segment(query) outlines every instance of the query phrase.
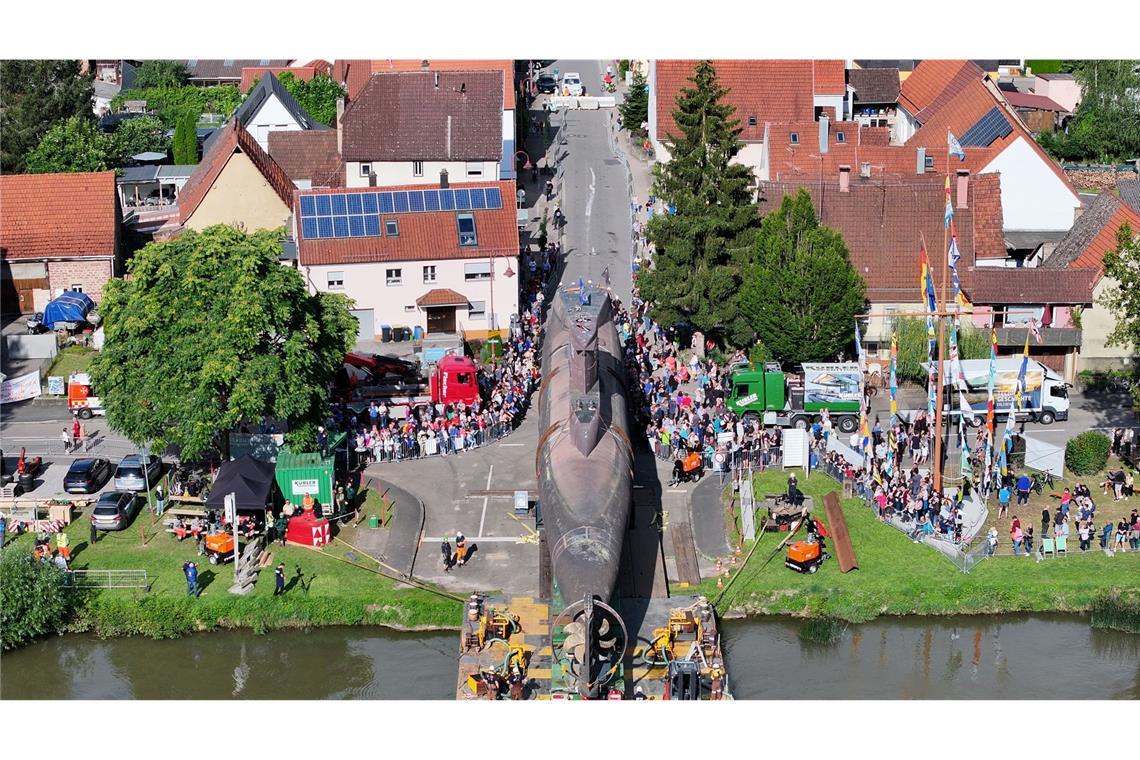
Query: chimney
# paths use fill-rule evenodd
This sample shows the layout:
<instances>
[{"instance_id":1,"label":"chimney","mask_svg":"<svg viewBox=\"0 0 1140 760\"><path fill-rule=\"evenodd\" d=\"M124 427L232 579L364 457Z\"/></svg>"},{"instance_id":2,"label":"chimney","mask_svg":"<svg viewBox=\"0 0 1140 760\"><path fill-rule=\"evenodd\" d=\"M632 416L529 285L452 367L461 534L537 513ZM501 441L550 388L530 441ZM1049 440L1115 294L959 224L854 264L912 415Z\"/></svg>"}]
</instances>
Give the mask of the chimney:
<instances>
[{"instance_id":1,"label":"chimney","mask_svg":"<svg viewBox=\"0 0 1140 760\"><path fill-rule=\"evenodd\" d=\"M849 193L851 167L848 165L841 165L839 168L839 189L841 193Z\"/></svg>"},{"instance_id":2,"label":"chimney","mask_svg":"<svg viewBox=\"0 0 1140 760\"><path fill-rule=\"evenodd\" d=\"M434 75L434 88L438 90L439 88L439 74L437 71Z\"/></svg>"},{"instance_id":3,"label":"chimney","mask_svg":"<svg viewBox=\"0 0 1140 760\"><path fill-rule=\"evenodd\" d=\"M819 149L821 154L827 154L829 147L829 118L822 114L819 119Z\"/></svg>"},{"instance_id":4,"label":"chimney","mask_svg":"<svg viewBox=\"0 0 1140 760\"><path fill-rule=\"evenodd\" d=\"M449 186L448 176L448 172L446 168L442 168L440 172L440 179L439 181L440 189L447 189Z\"/></svg>"},{"instance_id":5,"label":"chimney","mask_svg":"<svg viewBox=\"0 0 1140 760\"><path fill-rule=\"evenodd\" d=\"M955 206L959 209L968 209L968 188L970 172L967 170L957 170L956 201Z\"/></svg>"},{"instance_id":6,"label":"chimney","mask_svg":"<svg viewBox=\"0 0 1140 760\"><path fill-rule=\"evenodd\" d=\"M429 68L429 62L427 59L423 59L422 61L421 59L421 69L426 72Z\"/></svg>"},{"instance_id":7,"label":"chimney","mask_svg":"<svg viewBox=\"0 0 1140 760\"><path fill-rule=\"evenodd\" d=\"M923 147L918 147L916 155L916 174L923 175L926 170L926 149Z\"/></svg>"},{"instance_id":8,"label":"chimney","mask_svg":"<svg viewBox=\"0 0 1140 760\"><path fill-rule=\"evenodd\" d=\"M337 141L337 153L343 155L343 129L342 122L345 110L345 99L342 97L338 97L336 103L336 119Z\"/></svg>"},{"instance_id":9,"label":"chimney","mask_svg":"<svg viewBox=\"0 0 1140 760\"><path fill-rule=\"evenodd\" d=\"M871 163L869 162L861 162L860 176L863 178L870 179L872 170Z\"/></svg>"}]
</instances>

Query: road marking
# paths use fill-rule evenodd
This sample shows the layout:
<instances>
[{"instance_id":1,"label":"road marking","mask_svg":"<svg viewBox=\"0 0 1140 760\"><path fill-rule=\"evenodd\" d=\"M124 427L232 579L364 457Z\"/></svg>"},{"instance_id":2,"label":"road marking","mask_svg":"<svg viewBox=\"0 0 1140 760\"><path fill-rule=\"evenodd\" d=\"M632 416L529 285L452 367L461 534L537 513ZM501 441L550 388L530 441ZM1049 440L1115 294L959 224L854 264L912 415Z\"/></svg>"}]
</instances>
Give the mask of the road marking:
<instances>
[{"instance_id":1,"label":"road marking","mask_svg":"<svg viewBox=\"0 0 1140 760\"><path fill-rule=\"evenodd\" d=\"M526 445L522 443L503 443L499 445L502 447L522 447Z\"/></svg>"},{"instance_id":2,"label":"road marking","mask_svg":"<svg viewBox=\"0 0 1140 760\"><path fill-rule=\"evenodd\" d=\"M478 537L482 539L487 508L489 501L489 496L484 496L482 512L477 538ZM495 465L491 465L487 477L486 490L490 490L494 466Z\"/></svg>"},{"instance_id":3,"label":"road marking","mask_svg":"<svg viewBox=\"0 0 1140 760\"><path fill-rule=\"evenodd\" d=\"M473 541L477 540L482 542L491 543L526 543L529 536L481 536L471 540ZM441 543L445 540L452 541L455 537L428 537L426 536L421 538L420 543Z\"/></svg>"},{"instance_id":4,"label":"road marking","mask_svg":"<svg viewBox=\"0 0 1140 760\"><path fill-rule=\"evenodd\" d=\"M593 168L591 166L589 170L591 178L588 198L584 213L587 220L590 218L593 204L596 192L596 176Z\"/></svg>"},{"instance_id":5,"label":"road marking","mask_svg":"<svg viewBox=\"0 0 1140 760\"><path fill-rule=\"evenodd\" d=\"M668 489L666 493L684 494L689 493L685 490L681 489Z\"/></svg>"}]
</instances>

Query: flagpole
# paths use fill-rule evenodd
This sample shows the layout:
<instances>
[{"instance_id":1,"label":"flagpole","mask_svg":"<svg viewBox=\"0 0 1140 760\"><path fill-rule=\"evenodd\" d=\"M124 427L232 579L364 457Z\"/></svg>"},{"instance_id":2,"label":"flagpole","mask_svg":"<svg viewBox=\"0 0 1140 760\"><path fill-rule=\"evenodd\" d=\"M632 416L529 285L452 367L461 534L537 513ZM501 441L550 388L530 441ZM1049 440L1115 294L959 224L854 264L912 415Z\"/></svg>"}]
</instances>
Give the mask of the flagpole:
<instances>
[{"instance_id":1,"label":"flagpole","mask_svg":"<svg viewBox=\"0 0 1140 760\"><path fill-rule=\"evenodd\" d=\"M933 489L942 494L943 429L943 408L944 404L943 367L945 359L945 316L939 316L938 361L936 381L938 400L935 411L934 467L933 476ZM948 263L949 223L944 221L944 236L941 257L943 261L941 287L938 306L940 312L946 312L946 293L949 267ZM949 185L950 155L950 147L948 142L945 163L945 183L947 202L951 202Z\"/></svg>"}]
</instances>

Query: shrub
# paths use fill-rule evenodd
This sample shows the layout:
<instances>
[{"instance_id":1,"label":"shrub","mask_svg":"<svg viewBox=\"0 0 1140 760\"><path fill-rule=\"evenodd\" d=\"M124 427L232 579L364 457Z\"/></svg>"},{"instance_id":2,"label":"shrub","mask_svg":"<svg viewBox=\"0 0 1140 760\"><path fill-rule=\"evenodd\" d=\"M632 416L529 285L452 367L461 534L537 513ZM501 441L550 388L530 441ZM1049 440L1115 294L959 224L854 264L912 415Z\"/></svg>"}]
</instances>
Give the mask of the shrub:
<instances>
[{"instance_id":1,"label":"shrub","mask_svg":"<svg viewBox=\"0 0 1140 760\"><path fill-rule=\"evenodd\" d=\"M65 573L53 564L37 561L26 548L11 547L0 553L0 645L5 650L13 649L37 637L57 630L63 625L71 607L69 593L65 586Z\"/></svg>"},{"instance_id":2,"label":"shrub","mask_svg":"<svg viewBox=\"0 0 1140 760\"><path fill-rule=\"evenodd\" d=\"M1106 465L1111 446L1111 441L1106 435L1093 431L1086 431L1071 439L1066 446L1065 457L1065 464L1073 472L1078 475L1091 475L1103 470Z\"/></svg>"},{"instance_id":3,"label":"shrub","mask_svg":"<svg viewBox=\"0 0 1140 760\"><path fill-rule=\"evenodd\" d=\"M1093 602L1092 607L1091 624L1093 628L1114 629L1136 634L1140 634L1140 596L1134 591L1123 594L1117 591L1103 592Z\"/></svg>"}]
</instances>

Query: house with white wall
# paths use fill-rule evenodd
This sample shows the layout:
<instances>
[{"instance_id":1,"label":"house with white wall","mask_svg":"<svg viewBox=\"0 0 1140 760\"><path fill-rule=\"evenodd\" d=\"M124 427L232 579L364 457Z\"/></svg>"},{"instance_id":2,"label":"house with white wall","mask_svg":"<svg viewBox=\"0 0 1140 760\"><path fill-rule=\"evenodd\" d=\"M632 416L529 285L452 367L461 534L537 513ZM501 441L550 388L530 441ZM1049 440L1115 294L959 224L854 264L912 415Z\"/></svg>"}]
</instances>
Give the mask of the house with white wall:
<instances>
[{"instance_id":1,"label":"house with white wall","mask_svg":"<svg viewBox=\"0 0 1140 760\"><path fill-rule=\"evenodd\" d=\"M437 185L443 178L452 183L498 183L504 158L504 83L501 71L421 71L372 74L355 98L349 101L339 121L342 157L345 163L345 182L347 187L374 187L404 185Z\"/></svg>"},{"instance_id":2,"label":"house with white wall","mask_svg":"<svg viewBox=\"0 0 1140 760\"><path fill-rule=\"evenodd\" d=\"M330 130L328 126L312 118L284 87L272 72L266 72L245 97L229 121L238 123L251 134L264 151L269 151L268 134L277 131ZM208 151L217 131L204 143L204 151Z\"/></svg>"},{"instance_id":3,"label":"house with white wall","mask_svg":"<svg viewBox=\"0 0 1140 760\"><path fill-rule=\"evenodd\" d=\"M354 300L360 339L380 339L384 326L420 328L427 333L460 333L469 338L485 338L490 332L507 328L518 309L518 237L513 180L424 185L419 184L299 191L295 208L299 267L313 292L342 293Z\"/></svg>"}]
</instances>

